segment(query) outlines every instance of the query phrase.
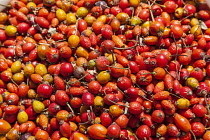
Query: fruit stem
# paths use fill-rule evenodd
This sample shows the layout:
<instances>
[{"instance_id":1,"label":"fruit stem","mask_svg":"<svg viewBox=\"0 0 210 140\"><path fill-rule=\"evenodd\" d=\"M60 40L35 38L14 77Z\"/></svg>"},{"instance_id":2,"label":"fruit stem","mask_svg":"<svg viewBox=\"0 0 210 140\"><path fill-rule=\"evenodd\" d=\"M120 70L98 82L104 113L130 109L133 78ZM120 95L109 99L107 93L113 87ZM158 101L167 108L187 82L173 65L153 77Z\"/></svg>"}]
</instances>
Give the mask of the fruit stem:
<instances>
[{"instance_id":1,"label":"fruit stem","mask_svg":"<svg viewBox=\"0 0 210 140\"><path fill-rule=\"evenodd\" d=\"M166 68L164 68L167 73L175 79L176 79L171 73L170 74Z\"/></svg>"},{"instance_id":2,"label":"fruit stem","mask_svg":"<svg viewBox=\"0 0 210 140\"><path fill-rule=\"evenodd\" d=\"M189 15L180 20L180 22L181 22L187 18L193 15L193 13Z\"/></svg>"},{"instance_id":3,"label":"fruit stem","mask_svg":"<svg viewBox=\"0 0 210 140\"><path fill-rule=\"evenodd\" d=\"M140 96L146 100L150 102L154 102L153 101L149 99L142 95L138 94Z\"/></svg>"},{"instance_id":4,"label":"fruit stem","mask_svg":"<svg viewBox=\"0 0 210 140\"><path fill-rule=\"evenodd\" d=\"M184 45L184 47L187 47L185 42L183 38L181 36L181 40Z\"/></svg>"},{"instance_id":5,"label":"fruit stem","mask_svg":"<svg viewBox=\"0 0 210 140\"><path fill-rule=\"evenodd\" d=\"M29 77L27 77L26 85L28 86L29 84Z\"/></svg>"},{"instance_id":6,"label":"fruit stem","mask_svg":"<svg viewBox=\"0 0 210 140\"><path fill-rule=\"evenodd\" d=\"M183 65L181 63L179 71L177 70L178 71L178 80L180 80L180 71L181 71ZM176 67L178 66L176 65ZM176 69L178 69L176 68Z\"/></svg>"},{"instance_id":7,"label":"fruit stem","mask_svg":"<svg viewBox=\"0 0 210 140\"><path fill-rule=\"evenodd\" d=\"M10 79L14 85L15 84L18 88L18 85L11 77Z\"/></svg>"},{"instance_id":8,"label":"fruit stem","mask_svg":"<svg viewBox=\"0 0 210 140\"><path fill-rule=\"evenodd\" d=\"M154 4L155 4L163 8L167 7L164 5L159 4L154 1L154 2L151 3Z\"/></svg>"},{"instance_id":9,"label":"fruit stem","mask_svg":"<svg viewBox=\"0 0 210 140\"><path fill-rule=\"evenodd\" d=\"M91 105L90 107L90 111L93 112L93 109Z\"/></svg>"},{"instance_id":10,"label":"fruit stem","mask_svg":"<svg viewBox=\"0 0 210 140\"><path fill-rule=\"evenodd\" d=\"M138 140L138 138L135 133L131 134Z\"/></svg>"},{"instance_id":11,"label":"fruit stem","mask_svg":"<svg viewBox=\"0 0 210 140\"><path fill-rule=\"evenodd\" d=\"M83 123L79 123L77 124L81 125L89 124L89 121Z\"/></svg>"},{"instance_id":12,"label":"fruit stem","mask_svg":"<svg viewBox=\"0 0 210 140\"><path fill-rule=\"evenodd\" d=\"M172 34L172 35L176 48L176 52L175 61L177 61L178 49L174 35L173 31Z\"/></svg>"},{"instance_id":13,"label":"fruit stem","mask_svg":"<svg viewBox=\"0 0 210 140\"><path fill-rule=\"evenodd\" d=\"M132 11L132 18L134 15L134 8L132 7L130 7Z\"/></svg>"},{"instance_id":14,"label":"fruit stem","mask_svg":"<svg viewBox=\"0 0 210 140\"><path fill-rule=\"evenodd\" d=\"M73 114L75 114L74 111L68 102L66 103L69 108Z\"/></svg>"},{"instance_id":15,"label":"fruit stem","mask_svg":"<svg viewBox=\"0 0 210 140\"><path fill-rule=\"evenodd\" d=\"M88 121L91 122L92 120L92 118L90 114L90 110L87 110L88 117Z\"/></svg>"},{"instance_id":16,"label":"fruit stem","mask_svg":"<svg viewBox=\"0 0 210 140\"><path fill-rule=\"evenodd\" d=\"M155 72L152 72L148 73L142 73L142 75L145 75L150 74L155 75L157 73Z\"/></svg>"},{"instance_id":17,"label":"fruit stem","mask_svg":"<svg viewBox=\"0 0 210 140\"><path fill-rule=\"evenodd\" d=\"M152 21L152 22L156 21L154 19L154 16L152 12L151 7L150 1L147 0L149 6L149 10L151 15Z\"/></svg>"},{"instance_id":18,"label":"fruit stem","mask_svg":"<svg viewBox=\"0 0 210 140\"><path fill-rule=\"evenodd\" d=\"M6 7L9 8L12 6L10 5L6 5L0 4L0 6Z\"/></svg>"},{"instance_id":19,"label":"fruit stem","mask_svg":"<svg viewBox=\"0 0 210 140\"><path fill-rule=\"evenodd\" d=\"M66 41L66 39L63 39L55 41L56 43L59 42Z\"/></svg>"},{"instance_id":20,"label":"fruit stem","mask_svg":"<svg viewBox=\"0 0 210 140\"><path fill-rule=\"evenodd\" d=\"M182 55L176 54L174 55L170 55L170 57L177 56L189 56L187 55ZM176 61L176 60L175 59L175 61Z\"/></svg>"},{"instance_id":21,"label":"fruit stem","mask_svg":"<svg viewBox=\"0 0 210 140\"><path fill-rule=\"evenodd\" d=\"M120 68L112 66L106 65L107 66L112 68L121 69L130 69L128 68Z\"/></svg>"},{"instance_id":22,"label":"fruit stem","mask_svg":"<svg viewBox=\"0 0 210 140\"><path fill-rule=\"evenodd\" d=\"M138 10L138 12L136 16L138 17L140 13L141 10Z\"/></svg>"},{"instance_id":23,"label":"fruit stem","mask_svg":"<svg viewBox=\"0 0 210 140\"><path fill-rule=\"evenodd\" d=\"M5 28L4 27L0 27L0 29L5 30Z\"/></svg>"},{"instance_id":24,"label":"fruit stem","mask_svg":"<svg viewBox=\"0 0 210 140\"><path fill-rule=\"evenodd\" d=\"M50 46L50 44L46 43L37 43L40 45L46 45Z\"/></svg>"},{"instance_id":25,"label":"fruit stem","mask_svg":"<svg viewBox=\"0 0 210 140\"><path fill-rule=\"evenodd\" d=\"M102 4L100 4L100 8L103 9L102 6L106 7L107 8L111 8L109 6Z\"/></svg>"},{"instance_id":26,"label":"fruit stem","mask_svg":"<svg viewBox=\"0 0 210 140\"><path fill-rule=\"evenodd\" d=\"M198 45L194 45L190 46L182 46L184 47L188 47L186 48L191 47L196 47Z\"/></svg>"},{"instance_id":27,"label":"fruit stem","mask_svg":"<svg viewBox=\"0 0 210 140\"><path fill-rule=\"evenodd\" d=\"M115 58L114 55L113 51L111 54L112 56L113 63L116 64L116 62L114 58Z\"/></svg>"},{"instance_id":28,"label":"fruit stem","mask_svg":"<svg viewBox=\"0 0 210 140\"><path fill-rule=\"evenodd\" d=\"M78 20L76 22L75 27L76 29L75 36L78 30L78 22L80 18L78 18Z\"/></svg>"},{"instance_id":29,"label":"fruit stem","mask_svg":"<svg viewBox=\"0 0 210 140\"><path fill-rule=\"evenodd\" d=\"M207 110L209 116L210 115L210 111L208 102L207 101L207 96L206 98L207 94L204 95L204 100L207 107L206 106Z\"/></svg>"},{"instance_id":30,"label":"fruit stem","mask_svg":"<svg viewBox=\"0 0 210 140\"><path fill-rule=\"evenodd\" d=\"M73 82L69 81L68 80L67 84L75 84L76 82L80 82L83 78L89 74L88 72L87 74L86 74L79 79Z\"/></svg>"},{"instance_id":31,"label":"fruit stem","mask_svg":"<svg viewBox=\"0 0 210 140\"><path fill-rule=\"evenodd\" d=\"M123 106L129 108L129 106L127 105L123 105L115 102L109 99L106 95L107 95L105 89L104 92L107 100L114 104L121 106Z\"/></svg>"},{"instance_id":32,"label":"fruit stem","mask_svg":"<svg viewBox=\"0 0 210 140\"><path fill-rule=\"evenodd\" d=\"M137 84L135 84L138 88L142 90L145 94L148 92L143 89Z\"/></svg>"},{"instance_id":33,"label":"fruit stem","mask_svg":"<svg viewBox=\"0 0 210 140\"><path fill-rule=\"evenodd\" d=\"M128 106L128 107L125 107L124 115L125 114L129 113L128 112L128 108L129 107L128 105L130 104L127 102L126 101L125 105Z\"/></svg>"},{"instance_id":34,"label":"fruit stem","mask_svg":"<svg viewBox=\"0 0 210 140\"><path fill-rule=\"evenodd\" d=\"M141 55L139 53L139 51L136 47L137 56Z\"/></svg>"},{"instance_id":35,"label":"fruit stem","mask_svg":"<svg viewBox=\"0 0 210 140\"><path fill-rule=\"evenodd\" d=\"M194 140L197 140L195 135L193 131L191 129L190 131L193 136Z\"/></svg>"},{"instance_id":36,"label":"fruit stem","mask_svg":"<svg viewBox=\"0 0 210 140\"><path fill-rule=\"evenodd\" d=\"M127 49L131 49L136 47L138 45L134 44L136 45L130 47L124 48L122 48L114 47L114 49L122 50ZM135 42L135 41L134 40L134 42Z\"/></svg>"},{"instance_id":37,"label":"fruit stem","mask_svg":"<svg viewBox=\"0 0 210 140\"><path fill-rule=\"evenodd\" d=\"M172 93L171 93L170 94L178 98L182 98L177 95Z\"/></svg>"},{"instance_id":38,"label":"fruit stem","mask_svg":"<svg viewBox=\"0 0 210 140\"><path fill-rule=\"evenodd\" d=\"M106 97L108 101L112 102L114 104L125 107L129 108L129 106L127 105L123 105L115 102L111 100Z\"/></svg>"},{"instance_id":39,"label":"fruit stem","mask_svg":"<svg viewBox=\"0 0 210 140\"><path fill-rule=\"evenodd\" d=\"M121 89L117 88L117 90L119 90L124 96L128 97L130 97L126 95Z\"/></svg>"},{"instance_id":40,"label":"fruit stem","mask_svg":"<svg viewBox=\"0 0 210 140\"><path fill-rule=\"evenodd\" d=\"M103 45L100 45L109 53L114 53L110 51Z\"/></svg>"}]
</instances>

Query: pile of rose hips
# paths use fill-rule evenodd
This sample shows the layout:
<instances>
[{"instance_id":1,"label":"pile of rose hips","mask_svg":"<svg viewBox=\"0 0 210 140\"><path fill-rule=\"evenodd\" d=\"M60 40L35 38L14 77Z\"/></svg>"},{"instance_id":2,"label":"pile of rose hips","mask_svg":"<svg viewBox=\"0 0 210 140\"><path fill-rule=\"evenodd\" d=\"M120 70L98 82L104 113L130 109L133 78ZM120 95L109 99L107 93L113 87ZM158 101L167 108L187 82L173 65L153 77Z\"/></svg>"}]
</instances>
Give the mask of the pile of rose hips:
<instances>
[{"instance_id":1,"label":"pile of rose hips","mask_svg":"<svg viewBox=\"0 0 210 140\"><path fill-rule=\"evenodd\" d=\"M1 44L0 51L0 140L7 140L89 140L94 139L139 140L210 140L210 99L209 95L210 89L210 36L210 11L203 1L161 0L107 0L103 1L93 0L12 0L4 12L0 12L0 40Z\"/></svg>"}]
</instances>

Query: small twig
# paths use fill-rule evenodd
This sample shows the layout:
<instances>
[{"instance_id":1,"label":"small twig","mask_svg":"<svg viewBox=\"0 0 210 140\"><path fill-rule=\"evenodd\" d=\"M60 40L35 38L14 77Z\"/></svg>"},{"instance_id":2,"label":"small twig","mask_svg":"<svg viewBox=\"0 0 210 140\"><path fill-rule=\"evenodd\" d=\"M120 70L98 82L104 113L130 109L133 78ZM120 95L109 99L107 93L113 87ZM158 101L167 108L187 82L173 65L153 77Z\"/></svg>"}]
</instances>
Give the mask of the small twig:
<instances>
[{"instance_id":1,"label":"small twig","mask_svg":"<svg viewBox=\"0 0 210 140\"><path fill-rule=\"evenodd\" d=\"M147 0L149 7L149 9L153 23L155 21L154 18L154 16L151 9L150 1Z\"/></svg>"},{"instance_id":2,"label":"small twig","mask_svg":"<svg viewBox=\"0 0 210 140\"><path fill-rule=\"evenodd\" d=\"M181 63L179 71L177 70L178 71L178 80L180 80L180 71L181 71L183 65ZM176 67L178 66L176 65ZM176 69L178 69L176 68Z\"/></svg>"},{"instance_id":3,"label":"small twig","mask_svg":"<svg viewBox=\"0 0 210 140\"><path fill-rule=\"evenodd\" d=\"M193 13L187 16L182 19L181 19L180 23L181 22L186 19L193 15Z\"/></svg>"},{"instance_id":4,"label":"small twig","mask_svg":"<svg viewBox=\"0 0 210 140\"><path fill-rule=\"evenodd\" d=\"M68 102L66 103L69 108L73 114L75 114L74 111Z\"/></svg>"},{"instance_id":5,"label":"small twig","mask_svg":"<svg viewBox=\"0 0 210 140\"><path fill-rule=\"evenodd\" d=\"M175 61L177 61L178 48L176 42L173 32L172 31L172 35L176 48L176 52Z\"/></svg>"},{"instance_id":6,"label":"small twig","mask_svg":"<svg viewBox=\"0 0 210 140\"><path fill-rule=\"evenodd\" d=\"M146 100L150 102L154 102L153 101L149 99L142 95L138 94L140 96Z\"/></svg>"},{"instance_id":7,"label":"small twig","mask_svg":"<svg viewBox=\"0 0 210 140\"><path fill-rule=\"evenodd\" d=\"M210 111L208 102L207 101L207 96L206 98L207 94L204 95L204 100L207 107L206 106L207 110L209 116L210 115Z\"/></svg>"},{"instance_id":8,"label":"small twig","mask_svg":"<svg viewBox=\"0 0 210 140\"><path fill-rule=\"evenodd\" d=\"M114 47L114 49L122 50L127 49L131 49L136 47L138 45L136 44L130 47L124 48L122 48ZM134 42L135 42L135 41L134 40Z\"/></svg>"},{"instance_id":9,"label":"small twig","mask_svg":"<svg viewBox=\"0 0 210 140\"><path fill-rule=\"evenodd\" d=\"M193 131L191 129L190 131L193 136L194 140L198 140L197 139Z\"/></svg>"},{"instance_id":10,"label":"small twig","mask_svg":"<svg viewBox=\"0 0 210 140\"><path fill-rule=\"evenodd\" d=\"M18 88L18 85L11 77L10 79L14 85L15 84Z\"/></svg>"},{"instance_id":11,"label":"small twig","mask_svg":"<svg viewBox=\"0 0 210 140\"><path fill-rule=\"evenodd\" d=\"M170 94L178 98L182 98L177 95L172 93L171 93Z\"/></svg>"},{"instance_id":12,"label":"small twig","mask_svg":"<svg viewBox=\"0 0 210 140\"><path fill-rule=\"evenodd\" d=\"M107 66L112 68L121 69L130 69L128 68L120 68L112 66L106 65Z\"/></svg>"},{"instance_id":13,"label":"small twig","mask_svg":"<svg viewBox=\"0 0 210 140\"><path fill-rule=\"evenodd\" d=\"M6 7L9 8L12 6L10 5L6 5L0 4L0 6Z\"/></svg>"},{"instance_id":14,"label":"small twig","mask_svg":"<svg viewBox=\"0 0 210 140\"><path fill-rule=\"evenodd\" d=\"M175 79L176 79L171 73L170 74L166 68L164 68L167 73Z\"/></svg>"}]
</instances>

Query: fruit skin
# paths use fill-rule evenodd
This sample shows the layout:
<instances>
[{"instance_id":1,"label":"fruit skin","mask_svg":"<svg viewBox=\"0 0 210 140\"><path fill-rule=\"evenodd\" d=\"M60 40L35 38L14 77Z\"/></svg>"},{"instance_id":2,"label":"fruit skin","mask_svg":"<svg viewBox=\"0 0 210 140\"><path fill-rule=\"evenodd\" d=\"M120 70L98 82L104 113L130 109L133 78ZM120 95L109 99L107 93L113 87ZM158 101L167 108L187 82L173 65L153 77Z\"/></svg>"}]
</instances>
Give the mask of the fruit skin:
<instances>
[{"instance_id":1,"label":"fruit skin","mask_svg":"<svg viewBox=\"0 0 210 140\"><path fill-rule=\"evenodd\" d=\"M6 134L6 138L9 139L19 139L20 135L17 133L19 132L18 129L14 128L13 128Z\"/></svg>"},{"instance_id":2,"label":"fruit skin","mask_svg":"<svg viewBox=\"0 0 210 140\"><path fill-rule=\"evenodd\" d=\"M69 97L64 90L57 90L55 95L55 99L56 103L58 103L60 105L65 106L68 101L70 100Z\"/></svg>"},{"instance_id":3,"label":"fruit skin","mask_svg":"<svg viewBox=\"0 0 210 140\"><path fill-rule=\"evenodd\" d=\"M190 78L187 78L186 83L187 86L193 89L194 89L198 88L199 84L198 80L192 77L188 77Z\"/></svg>"},{"instance_id":4,"label":"fruit skin","mask_svg":"<svg viewBox=\"0 0 210 140\"><path fill-rule=\"evenodd\" d=\"M35 138L38 140L48 140L49 136L49 135L46 131L42 130L38 130L36 133Z\"/></svg>"},{"instance_id":5,"label":"fruit skin","mask_svg":"<svg viewBox=\"0 0 210 140\"><path fill-rule=\"evenodd\" d=\"M78 45L80 41L80 40L79 36L75 35L71 35L68 39L68 41L70 48L76 48Z\"/></svg>"},{"instance_id":6,"label":"fruit skin","mask_svg":"<svg viewBox=\"0 0 210 140\"><path fill-rule=\"evenodd\" d=\"M40 97L49 98L53 91L53 89L50 85L44 84L40 84L37 88L37 93Z\"/></svg>"},{"instance_id":7,"label":"fruit skin","mask_svg":"<svg viewBox=\"0 0 210 140\"><path fill-rule=\"evenodd\" d=\"M70 140L89 140L89 138L88 138L83 134L79 132L75 131L77 132L72 133L71 138L70 136Z\"/></svg>"},{"instance_id":8,"label":"fruit skin","mask_svg":"<svg viewBox=\"0 0 210 140\"><path fill-rule=\"evenodd\" d=\"M11 128L11 125L6 121L2 119L0 119L0 134L3 135L7 133L7 131L8 133Z\"/></svg>"},{"instance_id":9,"label":"fruit skin","mask_svg":"<svg viewBox=\"0 0 210 140\"><path fill-rule=\"evenodd\" d=\"M60 22L61 21L62 21L66 19L66 12L64 10L60 9L59 8L56 12L56 16Z\"/></svg>"},{"instance_id":10,"label":"fruit skin","mask_svg":"<svg viewBox=\"0 0 210 140\"><path fill-rule=\"evenodd\" d=\"M49 28L50 22L49 24L48 20L43 17L36 17L35 20L35 22L41 26L43 28Z\"/></svg>"},{"instance_id":11,"label":"fruit skin","mask_svg":"<svg viewBox=\"0 0 210 140\"><path fill-rule=\"evenodd\" d=\"M66 85L63 79L60 77L56 75L55 75L53 79L56 90L65 90L66 86L65 88Z\"/></svg>"},{"instance_id":12,"label":"fruit skin","mask_svg":"<svg viewBox=\"0 0 210 140\"><path fill-rule=\"evenodd\" d=\"M46 74L47 74L47 69L45 65L43 64L38 64L35 68L35 73L40 75L43 76Z\"/></svg>"},{"instance_id":13,"label":"fruit skin","mask_svg":"<svg viewBox=\"0 0 210 140\"><path fill-rule=\"evenodd\" d=\"M155 100L163 100L168 99L170 93L167 91L162 91L158 92L153 96Z\"/></svg>"},{"instance_id":14,"label":"fruit skin","mask_svg":"<svg viewBox=\"0 0 210 140\"><path fill-rule=\"evenodd\" d=\"M111 125L112 121L112 119L109 113L105 112L103 112L103 114L102 112L100 116L101 122L101 124L106 127L110 125Z\"/></svg>"},{"instance_id":15,"label":"fruit skin","mask_svg":"<svg viewBox=\"0 0 210 140\"><path fill-rule=\"evenodd\" d=\"M191 130L191 126L189 121L184 117L181 115L177 113L175 113L174 118L175 123L177 127L181 130L185 132L189 132Z\"/></svg>"},{"instance_id":16,"label":"fruit skin","mask_svg":"<svg viewBox=\"0 0 210 140\"><path fill-rule=\"evenodd\" d=\"M112 71L110 72L111 76L112 76L116 78L122 77L123 76L125 71L123 66L121 64L117 63L116 63L112 65L110 69Z\"/></svg>"},{"instance_id":17,"label":"fruit skin","mask_svg":"<svg viewBox=\"0 0 210 140\"><path fill-rule=\"evenodd\" d=\"M210 131L206 131L204 135L203 136L203 140L208 140L210 136Z\"/></svg>"},{"instance_id":18,"label":"fruit skin","mask_svg":"<svg viewBox=\"0 0 210 140\"><path fill-rule=\"evenodd\" d=\"M138 128L136 132L137 137L141 139L141 138L145 139L143 138L149 138L151 135L151 129L146 125L142 125L139 127Z\"/></svg>"},{"instance_id":19,"label":"fruit skin","mask_svg":"<svg viewBox=\"0 0 210 140\"><path fill-rule=\"evenodd\" d=\"M66 122L64 122L60 125L59 129L61 133L64 137L70 137L71 133L72 133L70 128L70 124Z\"/></svg>"},{"instance_id":20,"label":"fruit skin","mask_svg":"<svg viewBox=\"0 0 210 140\"><path fill-rule=\"evenodd\" d=\"M157 127L156 132L156 137L160 137L165 135L167 132L167 128L165 124L161 124Z\"/></svg>"},{"instance_id":21,"label":"fruit skin","mask_svg":"<svg viewBox=\"0 0 210 140\"><path fill-rule=\"evenodd\" d=\"M125 90L129 88L129 86L130 88L132 84L131 80L127 77L120 77L119 79L118 77L117 84L117 85L121 90Z\"/></svg>"},{"instance_id":22,"label":"fruit skin","mask_svg":"<svg viewBox=\"0 0 210 140\"><path fill-rule=\"evenodd\" d=\"M169 123L167 126L167 131L170 136L172 136L176 137L180 136L181 133L179 131L175 124Z\"/></svg>"},{"instance_id":23,"label":"fruit skin","mask_svg":"<svg viewBox=\"0 0 210 140\"><path fill-rule=\"evenodd\" d=\"M107 128L100 124L94 124L90 126L89 126L87 130L88 133L92 138L97 139L105 139L107 132Z\"/></svg>"},{"instance_id":24,"label":"fruit skin","mask_svg":"<svg viewBox=\"0 0 210 140\"><path fill-rule=\"evenodd\" d=\"M102 56L100 56L96 59L95 64L96 62L96 67L100 70L107 70L108 68L109 63L110 64L107 58L108 57Z\"/></svg>"},{"instance_id":25,"label":"fruit skin","mask_svg":"<svg viewBox=\"0 0 210 140\"><path fill-rule=\"evenodd\" d=\"M107 83L110 79L111 78L109 73L106 71L102 71L98 74L97 79L97 81L102 84L103 84Z\"/></svg>"},{"instance_id":26,"label":"fruit skin","mask_svg":"<svg viewBox=\"0 0 210 140\"><path fill-rule=\"evenodd\" d=\"M191 122L192 131L195 135L196 136L202 136L205 132L205 127L202 123L198 122L193 122L192 124Z\"/></svg>"},{"instance_id":27,"label":"fruit skin","mask_svg":"<svg viewBox=\"0 0 210 140\"><path fill-rule=\"evenodd\" d=\"M21 71L21 62L20 61L16 61L11 65L11 69L12 73L17 73Z\"/></svg>"},{"instance_id":28,"label":"fruit skin","mask_svg":"<svg viewBox=\"0 0 210 140\"><path fill-rule=\"evenodd\" d=\"M45 108L44 104L41 102L37 100L35 100L34 99L33 103L32 107L33 105L33 110L37 113L41 113Z\"/></svg>"},{"instance_id":29,"label":"fruit skin","mask_svg":"<svg viewBox=\"0 0 210 140\"><path fill-rule=\"evenodd\" d=\"M190 105L190 101L189 100L184 98L181 98L177 100L176 103L177 107L180 109L187 109Z\"/></svg>"},{"instance_id":30,"label":"fruit skin","mask_svg":"<svg viewBox=\"0 0 210 140\"><path fill-rule=\"evenodd\" d=\"M119 125L121 129L126 128L128 124L129 119L128 118L125 114L122 114L116 118L115 123Z\"/></svg>"},{"instance_id":31,"label":"fruit skin","mask_svg":"<svg viewBox=\"0 0 210 140\"><path fill-rule=\"evenodd\" d=\"M140 85L149 85L150 84L152 80L152 76L149 71L145 70L140 70L136 75L137 83Z\"/></svg>"},{"instance_id":32,"label":"fruit skin","mask_svg":"<svg viewBox=\"0 0 210 140\"><path fill-rule=\"evenodd\" d=\"M181 123L186 121L181 117L177 117L177 112L191 122L191 130L199 130L194 122L202 122L206 127L210 126L207 121L209 116L208 107L209 99L205 97L209 91L210 79L204 75L210 76L209 54L210 42L210 29L204 29L202 21L210 28L210 12L206 10L201 10L200 5L203 0L198 0L195 7L193 2L186 1L184 6L182 0L168 0L152 2L152 5L136 0L109 0L105 1L93 0L73 0L69 1L53 0L34 0L30 2L26 0L11 0L9 11L3 17L0 33L1 46L0 51L1 74L0 85L0 117L6 120L11 126L23 133L29 132L33 136L29 139L41 139L37 133L40 129L44 129L50 135L52 140L62 140L67 139L74 140L82 138L89 139L89 135L86 128L93 125L88 119L88 111L96 115L94 124L99 122L107 128L115 121L122 129L118 137L119 131L115 136L121 140L128 139L132 140L136 139L133 134L137 129L141 132L138 136L145 135L147 139L154 139L156 128L163 124L176 124L180 127L175 132L167 133L164 125L161 131L160 139L188 139L186 138L177 138L182 130L186 131L189 140L192 134ZM64 129L69 130L69 121L75 122L75 125L84 122L89 123L73 130L78 132L73 136L65 135L59 127L64 120L65 122ZM152 130L151 135L147 135L143 131L148 129L139 128L140 124L146 125ZM208 129L204 135L195 132L200 139L209 139ZM22 128L25 124L29 124L29 120L37 123L31 128ZM107 65L96 61L107 56ZM165 71L163 75L156 70L157 65ZM81 75L75 73L77 67L83 68ZM3 139L14 139L8 136L15 131L11 130ZM43 86L49 81L50 87L42 91ZM49 111L50 124L44 123ZM23 112L18 112L24 110L28 119L20 117ZM69 51L62 54L60 60L58 56L59 51ZM70 63L74 67L67 68L64 63ZM150 74L146 74L141 71L139 76L139 70L147 70ZM98 84L89 85L94 79ZM71 84L67 81L76 76ZM110 133L107 131L106 136L102 136L105 140ZM50 62L56 63L54 68ZM126 103L127 107L119 105ZM2 20L2 13L0 13L0 20ZM87 96L87 91L92 94ZM123 66L115 66L116 63ZM100 115L101 122L98 120ZM180 99L174 96L182 97ZM46 75L50 76L49 80ZM75 112L70 109L72 107Z\"/></svg>"},{"instance_id":33,"label":"fruit skin","mask_svg":"<svg viewBox=\"0 0 210 140\"><path fill-rule=\"evenodd\" d=\"M60 67L60 73L64 76L68 76L72 75L74 69L73 68L72 64L70 63L64 62L66 63L62 63Z\"/></svg>"},{"instance_id":34,"label":"fruit skin","mask_svg":"<svg viewBox=\"0 0 210 140\"><path fill-rule=\"evenodd\" d=\"M165 115L163 111L161 110L157 110L153 111L153 112L151 116L152 116L152 119L154 122L161 123L164 121L165 117Z\"/></svg>"},{"instance_id":35,"label":"fruit skin","mask_svg":"<svg viewBox=\"0 0 210 140\"><path fill-rule=\"evenodd\" d=\"M28 115L25 111L21 110L20 110L17 116L17 120L20 124L24 123L28 121Z\"/></svg>"},{"instance_id":36,"label":"fruit skin","mask_svg":"<svg viewBox=\"0 0 210 140\"><path fill-rule=\"evenodd\" d=\"M83 104L88 107L91 106L95 105L94 104L94 98L93 94L89 93L90 92L85 92L84 94L83 92L82 98Z\"/></svg>"},{"instance_id":37,"label":"fruit skin","mask_svg":"<svg viewBox=\"0 0 210 140\"><path fill-rule=\"evenodd\" d=\"M207 114L207 110L206 107L205 107L201 104L195 104L192 108L192 112L196 115L194 116L201 117L202 117Z\"/></svg>"},{"instance_id":38,"label":"fruit skin","mask_svg":"<svg viewBox=\"0 0 210 140\"><path fill-rule=\"evenodd\" d=\"M143 108L141 104L139 102L135 101L129 103L129 108L128 109L129 113L134 114L140 114L142 112L142 108Z\"/></svg>"},{"instance_id":39,"label":"fruit skin","mask_svg":"<svg viewBox=\"0 0 210 140\"><path fill-rule=\"evenodd\" d=\"M120 128L117 124L114 123L110 125L107 129L107 135L108 137L119 138L121 129Z\"/></svg>"},{"instance_id":40,"label":"fruit skin","mask_svg":"<svg viewBox=\"0 0 210 140\"><path fill-rule=\"evenodd\" d=\"M10 25L6 27L5 31L8 36L15 36L16 32L17 32L17 28L14 26Z\"/></svg>"}]
</instances>

